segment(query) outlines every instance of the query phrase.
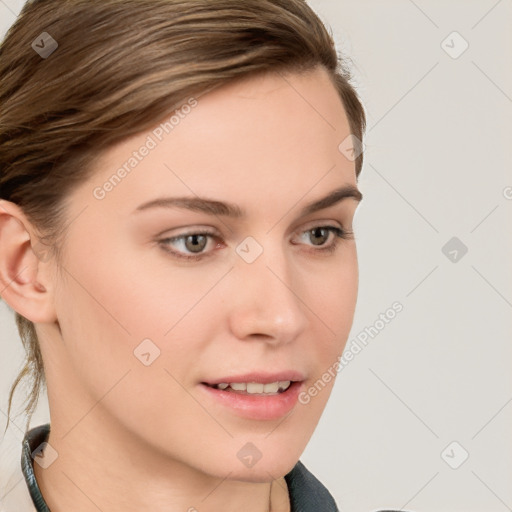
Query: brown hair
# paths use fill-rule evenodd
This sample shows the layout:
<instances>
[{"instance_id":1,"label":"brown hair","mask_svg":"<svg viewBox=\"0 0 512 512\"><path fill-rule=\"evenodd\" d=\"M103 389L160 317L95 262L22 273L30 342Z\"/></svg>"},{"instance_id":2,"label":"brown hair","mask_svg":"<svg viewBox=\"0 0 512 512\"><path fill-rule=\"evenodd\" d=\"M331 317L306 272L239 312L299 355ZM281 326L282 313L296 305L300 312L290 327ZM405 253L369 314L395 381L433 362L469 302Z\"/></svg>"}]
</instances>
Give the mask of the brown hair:
<instances>
[{"instance_id":1,"label":"brown hair","mask_svg":"<svg viewBox=\"0 0 512 512\"><path fill-rule=\"evenodd\" d=\"M344 106L356 143L362 140L366 125L365 111L351 82L352 78L344 59L339 58L331 33L304 0L120 0L33 0L27 2L0 46L0 198L18 204L40 235L40 246L59 262L59 249L65 235L66 199L74 187L90 176L93 163L102 151L125 138L148 129L178 106L184 98L203 94L236 79L267 71L304 72L322 66L327 70ZM9 394L8 425L14 391L24 376L32 377L32 386L24 412L28 413L27 428L37 403L41 385L46 383L44 368L34 324L15 311L16 322L26 354L25 364L12 386ZM45 57L37 53L36 41L42 47L50 43L44 31L59 44L54 52ZM357 178L362 168L362 152L355 161Z\"/></svg>"}]
</instances>

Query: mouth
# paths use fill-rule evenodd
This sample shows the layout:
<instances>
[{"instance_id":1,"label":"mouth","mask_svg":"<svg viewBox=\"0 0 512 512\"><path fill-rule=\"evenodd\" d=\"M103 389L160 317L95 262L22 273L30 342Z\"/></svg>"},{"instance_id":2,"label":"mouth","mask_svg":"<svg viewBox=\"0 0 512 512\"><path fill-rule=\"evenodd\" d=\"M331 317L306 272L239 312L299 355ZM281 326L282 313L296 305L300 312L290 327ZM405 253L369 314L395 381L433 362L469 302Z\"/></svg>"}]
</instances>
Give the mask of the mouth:
<instances>
[{"instance_id":1,"label":"mouth","mask_svg":"<svg viewBox=\"0 0 512 512\"><path fill-rule=\"evenodd\" d=\"M294 372L286 372L277 374L250 374L226 377L212 381L202 381L199 386L205 391L208 398L230 412L248 419L261 420L269 420L278 419L291 412L298 400L298 396L305 380L301 374Z\"/></svg>"}]
</instances>

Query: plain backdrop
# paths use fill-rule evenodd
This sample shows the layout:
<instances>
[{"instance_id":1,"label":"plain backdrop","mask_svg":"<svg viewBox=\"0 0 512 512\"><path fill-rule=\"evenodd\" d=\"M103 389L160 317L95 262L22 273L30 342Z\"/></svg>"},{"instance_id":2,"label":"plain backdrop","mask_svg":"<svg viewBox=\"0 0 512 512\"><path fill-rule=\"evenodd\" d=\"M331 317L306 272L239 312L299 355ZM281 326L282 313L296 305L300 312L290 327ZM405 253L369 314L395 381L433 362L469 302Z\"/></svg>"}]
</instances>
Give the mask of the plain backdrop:
<instances>
[{"instance_id":1,"label":"plain backdrop","mask_svg":"<svg viewBox=\"0 0 512 512\"><path fill-rule=\"evenodd\" d=\"M339 49L350 58L355 82L368 114L365 161L359 184L365 197L354 220L360 267L360 284L356 315L347 346L363 332L372 332L365 347L341 370L328 406L301 460L330 489L342 511L365 512L389 508L419 511L504 512L512 509L512 264L512 126L512 2L508 0L392 0L310 0L310 4L331 28ZM0 306L0 414L3 432L9 387L21 367L23 353L12 315L3 302ZM11 426L0 444L0 476L19 463L22 432ZM0 30L2 37L21 8L22 1L0 0ZM383 327L376 320L398 300L404 309ZM49 421L45 394L30 426ZM14 422L22 428L25 420L21 415Z\"/></svg>"}]
</instances>

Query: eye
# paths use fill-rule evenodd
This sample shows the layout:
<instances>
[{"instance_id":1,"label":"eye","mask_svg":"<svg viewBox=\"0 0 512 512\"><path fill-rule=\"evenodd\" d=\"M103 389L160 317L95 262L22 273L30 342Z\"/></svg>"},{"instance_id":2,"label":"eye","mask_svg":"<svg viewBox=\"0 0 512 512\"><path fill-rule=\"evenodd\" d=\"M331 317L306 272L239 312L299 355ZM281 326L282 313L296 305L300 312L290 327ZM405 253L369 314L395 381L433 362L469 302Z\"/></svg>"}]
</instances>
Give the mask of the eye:
<instances>
[{"instance_id":1,"label":"eye","mask_svg":"<svg viewBox=\"0 0 512 512\"><path fill-rule=\"evenodd\" d=\"M164 239L159 241L165 250L174 256L181 259L196 260L211 256L212 253L205 253L203 252L207 244L209 238L216 239L218 238L215 233L208 231L200 231L196 232L192 232ZM169 249L169 244L178 244L187 251L191 251L192 254L184 254L180 252Z\"/></svg>"},{"instance_id":2,"label":"eye","mask_svg":"<svg viewBox=\"0 0 512 512\"><path fill-rule=\"evenodd\" d=\"M343 239L348 240L353 238L353 232L336 226L330 226L317 226L303 232L302 236L305 236L314 242L313 246L321 247L312 252L320 253L333 253L339 247L339 242ZM321 241L325 239L329 240L330 235L334 235L331 243L325 246L325 242Z\"/></svg>"},{"instance_id":3,"label":"eye","mask_svg":"<svg viewBox=\"0 0 512 512\"><path fill-rule=\"evenodd\" d=\"M205 252L209 239L220 241L220 237L214 232L202 230L182 234L174 237L165 238L158 241L159 245L167 252L179 259L197 261L214 255L214 251ZM339 242L343 239L348 240L353 238L354 232L336 226L324 225L320 225L302 232L300 238L306 237L313 242L313 246L318 248L309 252L318 253L333 253L338 248ZM177 251L169 248L171 246L177 246L181 246L181 250ZM331 243L327 245L325 244L331 237ZM222 244L217 243L216 248ZM189 251L188 254L184 251Z\"/></svg>"}]
</instances>

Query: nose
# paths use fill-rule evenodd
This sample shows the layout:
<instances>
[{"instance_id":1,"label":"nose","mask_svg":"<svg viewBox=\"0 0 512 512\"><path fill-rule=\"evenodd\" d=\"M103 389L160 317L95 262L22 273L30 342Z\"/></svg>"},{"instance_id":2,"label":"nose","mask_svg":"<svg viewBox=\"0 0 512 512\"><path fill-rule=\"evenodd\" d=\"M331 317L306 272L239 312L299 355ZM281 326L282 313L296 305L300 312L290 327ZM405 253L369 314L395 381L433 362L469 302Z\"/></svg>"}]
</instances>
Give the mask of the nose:
<instances>
[{"instance_id":1,"label":"nose","mask_svg":"<svg viewBox=\"0 0 512 512\"><path fill-rule=\"evenodd\" d=\"M258 257L250 263L242 257L235 257L235 267L230 274L230 293L233 298L228 309L230 330L240 340L258 339L274 345L289 343L299 336L306 328L308 324L306 297L300 297L306 293L307 281L301 279L299 273L293 269L293 262L277 241L271 248L269 242Z\"/></svg>"}]
</instances>

